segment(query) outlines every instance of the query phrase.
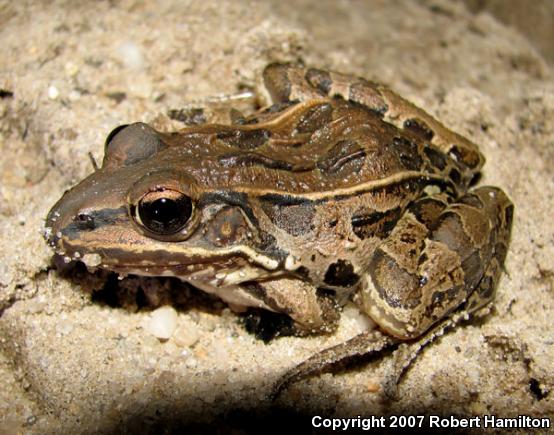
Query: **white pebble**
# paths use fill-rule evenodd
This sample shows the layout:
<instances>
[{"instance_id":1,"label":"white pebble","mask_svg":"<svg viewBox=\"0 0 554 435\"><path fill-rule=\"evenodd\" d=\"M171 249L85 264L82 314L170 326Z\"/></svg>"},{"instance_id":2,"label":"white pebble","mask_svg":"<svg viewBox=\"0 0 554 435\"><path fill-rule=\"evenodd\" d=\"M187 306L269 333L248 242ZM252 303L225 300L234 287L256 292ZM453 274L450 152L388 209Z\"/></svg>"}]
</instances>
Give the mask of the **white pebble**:
<instances>
[{"instance_id":1,"label":"white pebble","mask_svg":"<svg viewBox=\"0 0 554 435\"><path fill-rule=\"evenodd\" d=\"M141 49L137 44L131 41L127 41L119 45L118 49L118 53L121 60L127 68L135 70L141 70L144 65L144 61Z\"/></svg>"},{"instance_id":2,"label":"white pebble","mask_svg":"<svg viewBox=\"0 0 554 435\"><path fill-rule=\"evenodd\" d=\"M146 330L155 337L161 340L167 340L172 336L177 326L178 314L174 308L170 306L163 306L153 311L146 326Z\"/></svg>"},{"instance_id":3,"label":"white pebble","mask_svg":"<svg viewBox=\"0 0 554 435\"><path fill-rule=\"evenodd\" d=\"M51 100L55 100L59 97L60 93L56 86L50 85L52 86L49 86L47 92L48 96Z\"/></svg>"},{"instance_id":4,"label":"white pebble","mask_svg":"<svg viewBox=\"0 0 554 435\"><path fill-rule=\"evenodd\" d=\"M366 315L360 312L359 308L349 303L343 309L342 316L350 322L357 330L361 331L365 331L375 329L376 325L374 321Z\"/></svg>"},{"instance_id":5,"label":"white pebble","mask_svg":"<svg viewBox=\"0 0 554 435\"><path fill-rule=\"evenodd\" d=\"M101 264L102 259L101 258L99 254L94 253L92 254L84 254L82 258L82 262L88 267L95 267Z\"/></svg>"},{"instance_id":6,"label":"white pebble","mask_svg":"<svg viewBox=\"0 0 554 435\"><path fill-rule=\"evenodd\" d=\"M65 72L68 76L72 77L76 76L79 71L79 66L76 64L72 62L67 62L64 67L65 71Z\"/></svg>"},{"instance_id":7,"label":"white pebble","mask_svg":"<svg viewBox=\"0 0 554 435\"><path fill-rule=\"evenodd\" d=\"M177 345L184 348L188 348L193 346L195 344L200 340L200 335L198 331L194 326L190 324L181 324L175 332L174 336L174 340Z\"/></svg>"}]
</instances>

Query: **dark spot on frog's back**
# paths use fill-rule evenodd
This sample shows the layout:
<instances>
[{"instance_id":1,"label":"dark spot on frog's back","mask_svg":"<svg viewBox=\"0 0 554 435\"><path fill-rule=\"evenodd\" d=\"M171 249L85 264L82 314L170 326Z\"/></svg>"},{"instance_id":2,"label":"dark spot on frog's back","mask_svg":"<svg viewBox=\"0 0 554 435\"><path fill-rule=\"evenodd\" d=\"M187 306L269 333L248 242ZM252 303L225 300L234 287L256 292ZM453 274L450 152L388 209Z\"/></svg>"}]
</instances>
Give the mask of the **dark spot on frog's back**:
<instances>
[{"instance_id":1,"label":"dark spot on frog's back","mask_svg":"<svg viewBox=\"0 0 554 435\"><path fill-rule=\"evenodd\" d=\"M399 218L401 213L401 209L397 207L393 209L385 212L379 212L375 211L353 216L351 221L352 229L356 236L363 240L369 237L376 237L383 238L389 235Z\"/></svg>"},{"instance_id":2,"label":"dark spot on frog's back","mask_svg":"<svg viewBox=\"0 0 554 435\"><path fill-rule=\"evenodd\" d=\"M410 170L419 170L421 167L423 162L421 157L418 152L418 147L416 143L404 137L400 136L396 136L393 140L392 147L395 153L398 157L403 167Z\"/></svg>"},{"instance_id":3,"label":"dark spot on frog's back","mask_svg":"<svg viewBox=\"0 0 554 435\"><path fill-rule=\"evenodd\" d=\"M355 273L354 274L354 269L351 263L340 258L337 262L331 264L328 268L325 274L324 281L327 285L342 287L349 287L355 285L358 281L360 277Z\"/></svg>"},{"instance_id":4,"label":"dark spot on frog's back","mask_svg":"<svg viewBox=\"0 0 554 435\"><path fill-rule=\"evenodd\" d=\"M434 137L434 133L431 128L429 128L427 124L421 120L416 118L411 118L413 119L408 119L404 121L403 127L408 130L418 135L424 139L429 141Z\"/></svg>"},{"instance_id":5,"label":"dark spot on frog's back","mask_svg":"<svg viewBox=\"0 0 554 435\"><path fill-rule=\"evenodd\" d=\"M472 169L477 167L481 162L481 158L480 154L476 151L471 150L460 146L454 145L449 152L450 156L458 162Z\"/></svg>"},{"instance_id":6,"label":"dark spot on frog's back","mask_svg":"<svg viewBox=\"0 0 554 435\"><path fill-rule=\"evenodd\" d=\"M348 167L349 172L358 172L361 168L364 162L366 156L366 152L356 141L348 140L340 140L328 152L328 153L317 162L317 166L324 174L335 174L342 170L344 167Z\"/></svg>"},{"instance_id":7,"label":"dark spot on frog's back","mask_svg":"<svg viewBox=\"0 0 554 435\"><path fill-rule=\"evenodd\" d=\"M443 170L446 166L447 163L445 155L436 149L429 146L425 146L424 150L425 154L429 160L430 164L434 167L440 169L438 170Z\"/></svg>"},{"instance_id":8,"label":"dark spot on frog's back","mask_svg":"<svg viewBox=\"0 0 554 435\"><path fill-rule=\"evenodd\" d=\"M217 139L229 145L237 148L250 150L255 149L266 143L271 135L270 131L263 129L245 130L238 129L234 130L230 130L221 132L217 134Z\"/></svg>"},{"instance_id":9,"label":"dark spot on frog's back","mask_svg":"<svg viewBox=\"0 0 554 435\"><path fill-rule=\"evenodd\" d=\"M228 153L219 157L219 163L224 167L237 167L262 166L266 168L287 171L291 171L294 169L291 163L281 160L277 160L260 154L252 153Z\"/></svg>"},{"instance_id":10,"label":"dark spot on frog's back","mask_svg":"<svg viewBox=\"0 0 554 435\"><path fill-rule=\"evenodd\" d=\"M305 77L306 81L311 85L325 94L329 94L332 84L332 80L330 76L329 72L317 69L311 68L306 72Z\"/></svg>"},{"instance_id":11,"label":"dark spot on frog's back","mask_svg":"<svg viewBox=\"0 0 554 435\"><path fill-rule=\"evenodd\" d=\"M325 125L332 121L332 117L333 109L331 105L326 103L314 107L307 111L301 118L297 125L296 130L300 133L310 133L314 132Z\"/></svg>"}]
</instances>

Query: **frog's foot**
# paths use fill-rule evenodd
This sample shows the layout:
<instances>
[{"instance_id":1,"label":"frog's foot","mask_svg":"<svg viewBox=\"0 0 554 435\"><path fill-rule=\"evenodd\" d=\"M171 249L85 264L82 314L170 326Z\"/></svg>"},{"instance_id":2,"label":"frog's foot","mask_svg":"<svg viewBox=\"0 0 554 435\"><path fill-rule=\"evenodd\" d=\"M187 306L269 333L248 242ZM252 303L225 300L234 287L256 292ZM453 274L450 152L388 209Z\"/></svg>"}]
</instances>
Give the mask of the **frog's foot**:
<instances>
[{"instance_id":1,"label":"frog's foot","mask_svg":"<svg viewBox=\"0 0 554 435\"><path fill-rule=\"evenodd\" d=\"M393 354L392 367L383 384L383 390L386 397L391 400L397 400L398 396L398 385L401 379L408 370L421 351L428 345L462 322L475 318L482 318L489 314L493 305L490 295L492 294L500 277L505 254L505 251L498 256L493 257L486 270L478 286L470 296L462 309L433 327L415 342L400 344Z\"/></svg>"},{"instance_id":2,"label":"frog's foot","mask_svg":"<svg viewBox=\"0 0 554 435\"><path fill-rule=\"evenodd\" d=\"M399 342L399 340L383 333L378 330L365 331L355 336L347 341L326 349L314 355L296 366L283 375L273 387L269 397L271 401L275 401L286 388L299 380L321 372L327 368L331 367L337 363L356 356L363 356L378 353L391 346Z\"/></svg>"},{"instance_id":3,"label":"frog's foot","mask_svg":"<svg viewBox=\"0 0 554 435\"><path fill-rule=\"evenodd\" d=\"M441 337L449 330L453 328L463 321L469 320L470 317L483 316L489 313L493 302L471 314L465 309L444 320L430 329L421 337L415 341L401 343L393 354L391 370L386 375L382 389L385 397L390 400L394 401L398 400L398 385L400 381L417 357L425 347Z\"/></svg>"}]
</instances>

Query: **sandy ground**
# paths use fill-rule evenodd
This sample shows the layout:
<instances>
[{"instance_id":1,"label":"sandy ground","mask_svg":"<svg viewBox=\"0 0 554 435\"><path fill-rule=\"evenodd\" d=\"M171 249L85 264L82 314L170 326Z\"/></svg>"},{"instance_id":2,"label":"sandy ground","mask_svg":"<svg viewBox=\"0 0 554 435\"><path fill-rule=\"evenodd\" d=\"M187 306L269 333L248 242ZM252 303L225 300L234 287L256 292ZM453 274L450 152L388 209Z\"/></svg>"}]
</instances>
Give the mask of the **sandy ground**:
<instances>
[{"instance_id":1,"label":"sandy ground","mask_svg":"<svg viewBox=\"0 0 554 435\"><path fill-rule=\"evenodd\" d=\"M550 417L554 424L554 228L552 221L554 185L554 69L522 35L498 22L487 13L472 15L462 4L446 1L228 2L205 0L180 2L115 1L111 2L0 3L0 357L0 433L107 433L213 429L237 433L296 426L310 427L310 416L340 417L403 414L478 415ZM441 119L447 125L480 144L487 159L481 183L502 186L516 205L512 241L494 312L482 322L454 330L424 351L400 385L400 400L386 402L378 388L391 361L389 354L334 374L329 373L294 384L273 406L266 396L281 373L312 354L352 335L358 326L345 315L337 334L310 338L284 337L265 344L246 331L235 314L218 302L173 281L129 278L119 282L81 272L63 278L52 266L51 254L40 234L45 214L64 191L93 170L87 152L100 161L104 138L114 126L132 121L167 122L167 112L215 96L253 88L265 63L273 61L294 61L356 74L385 83ZM169 302L178 309L178 329L168 341L162 343L145 330L152 309ZM146 301L135 302L140 291Z\"/></svg>"}]
</instances>

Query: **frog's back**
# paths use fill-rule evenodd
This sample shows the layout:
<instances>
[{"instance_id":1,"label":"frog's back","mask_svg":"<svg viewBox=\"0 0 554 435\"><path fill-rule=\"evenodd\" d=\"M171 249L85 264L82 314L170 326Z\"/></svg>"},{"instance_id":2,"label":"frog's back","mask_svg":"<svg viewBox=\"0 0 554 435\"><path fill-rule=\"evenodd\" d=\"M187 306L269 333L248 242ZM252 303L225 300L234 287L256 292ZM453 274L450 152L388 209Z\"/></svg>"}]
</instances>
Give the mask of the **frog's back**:
<instances>
[{"instance_id":1,"label":"frog's back","mask_svg":"<svg viewBox=\"0 0 554 435\"><path fill-rule=\"evenodd\" d=\"M268 193L317 198L349 194L411 181L424 185L430 178L446 182L448 159L426 141L425 133L402 130L382 120L381 116L364 106L336 98L320 98L283 107L276 105L230 126L208 125L186 129L167 140L179 146L169 147L167 161L181 162L196 180L207 188L227 189L231 187L235 190L241 188L250 193Z\"/></svg>"}]
</instances>

